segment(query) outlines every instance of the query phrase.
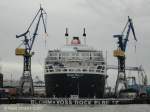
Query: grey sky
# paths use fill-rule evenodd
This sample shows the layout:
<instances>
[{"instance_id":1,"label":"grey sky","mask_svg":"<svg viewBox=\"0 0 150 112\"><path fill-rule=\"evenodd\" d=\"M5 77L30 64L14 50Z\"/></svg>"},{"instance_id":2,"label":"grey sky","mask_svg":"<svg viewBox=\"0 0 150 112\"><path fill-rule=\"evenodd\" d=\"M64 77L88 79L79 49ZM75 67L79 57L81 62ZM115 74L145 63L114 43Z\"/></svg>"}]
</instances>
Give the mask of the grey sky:
<instances>
[{"instance_id":1,"label":"grey sky","mask_svg":"<svg viewBox=\"0 0 150 112\"><path fill-rule=\"evenodd\" d=\"M150 0L88 0L5 0L1 0L0 7L0 45L1 45L0 49L1 55L0 54L2 69L3 73L7 75L4 76L9 78L11 73L18 78L22 75L22 67L23 61L22 57L15 56L15 48L20 44L21 40L15 38L15 35L25 32L35 14L39 8L39 5L41 2L48 15L48 22L47 26L49 35L46 42L46 47L45 49L44 36L41 29L34 45L35 54L32 61L33 67L32 72L34 76L39 74L42 78L44 59L47 53L48 49L58 48L65 43L64 33L67 26L69 30L70 37L75 36L82 36L82 28L85 27L87 32L87 42L88 44L104 51L108 50L108 64L117 64L117 59L112 56L112 51L116 48L116 44L117 40L113 39L112 34L119 34L122 30L127 21L128 14L133 20L134 25L136 34L139 41L136 43L137 49L136 54L134 51L134 47L135 43L133 40L133 36L130 36L127 51L127 64L133 66L142 64L149 75L150 71L150 65L149 60L150 54L149 50L150 46L150 41L149 37L150 33L149 31L150 27ZM116 75L111 75L110 79Z\"/></svg>"}]
</instances>

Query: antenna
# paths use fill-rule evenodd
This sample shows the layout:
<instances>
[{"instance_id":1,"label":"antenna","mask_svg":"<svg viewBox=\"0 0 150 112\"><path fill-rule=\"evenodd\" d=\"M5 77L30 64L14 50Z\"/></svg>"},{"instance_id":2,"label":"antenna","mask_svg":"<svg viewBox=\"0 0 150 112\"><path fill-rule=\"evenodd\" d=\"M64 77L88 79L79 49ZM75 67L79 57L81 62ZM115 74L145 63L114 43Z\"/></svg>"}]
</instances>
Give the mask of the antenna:
<instances>
[{"instance_id":1,"label":"antenna","mask_svg":"<svg viewBox=\"0 0 150 112\"><path fill-rule=\"evenodd\" d=\"M84 27L83 31L84 43L86 46L86 34L85 29Z\"/></svg>"},{"instance_id":2,"label":"antenna","mask_svg":"<svg viewBox=\"0 0 150 112\"><path fill-rule=\"evenodd\" d=\"M65 36L66 38L66 45L68 45L68 36L69 36L68 32L68 28L66 28Z\"/></svg>"}]
</instances>

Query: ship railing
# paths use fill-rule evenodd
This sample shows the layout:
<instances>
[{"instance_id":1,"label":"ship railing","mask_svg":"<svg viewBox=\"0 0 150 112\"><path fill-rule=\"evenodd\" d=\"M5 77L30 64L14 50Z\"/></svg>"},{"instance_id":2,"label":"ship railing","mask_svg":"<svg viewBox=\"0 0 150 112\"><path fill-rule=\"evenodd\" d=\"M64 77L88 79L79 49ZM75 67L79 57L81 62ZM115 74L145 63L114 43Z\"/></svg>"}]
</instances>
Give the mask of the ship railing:
<instances>
[{"instance_id":1,"label":"ship railing","mask_svg":"<svg viewBox=\"0 0 150 112\"><path fill-rule=\"evenodd\" d=\"M52 69L45 69L45 73L93 73L106 74L105 70L106 71L107 70L103 69L99 69L85 68L54 68Z\"/></svg>"},{"instance_id":2,"label":"ship railing","mask_svg":"<svg viewBox=\"0 0 150 112\"><path fill-rule=\"evenodd\" d=\"M50 52L49 51L48 56L75 56L73 55L80 56L103 56L103 52L102 51L94 52L73 52L75 51L71 52L72 51L67 52L63 51L64 52Z\"/></svg>"},{"instance_id":3,"label":"ship railing","mask_svg":"<svg viewBox=\"0 0 150 112\"><path fill-rule=\"evenodd\" d=\"M49 56L49 58L48 56L46 60L53 61L84 61L88 60L89 62L89 60L94 61L104 61L104 58L99 56L90 56L92 57L88 56Z\"/></svg>"}]
</instances>

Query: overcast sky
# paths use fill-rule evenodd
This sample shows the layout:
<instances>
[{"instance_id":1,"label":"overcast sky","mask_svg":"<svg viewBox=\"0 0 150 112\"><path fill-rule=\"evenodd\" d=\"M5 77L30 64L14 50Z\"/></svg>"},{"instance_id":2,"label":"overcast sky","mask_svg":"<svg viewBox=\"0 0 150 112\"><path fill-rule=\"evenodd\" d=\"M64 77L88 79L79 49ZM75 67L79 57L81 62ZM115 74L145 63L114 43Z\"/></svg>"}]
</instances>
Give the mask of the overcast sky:
<instances>
[{"instance_id":1,"label":"overcast sky","mask_svg":"<svg viewBox=\"0 0 150 112\"><path fill-rule=\"evenodd\" d=\"M142 64L145 70L148 75L150 74L150 54L149 50L150 46L150 9L150 0L1 0L0 5L0 53L0 57L1 61L2 71L5 75L4 78L10 78L10 74L13 74L14 78L16 78L15 75L19 79L22 73L23 59L24 58L15 56L15 48L18 47L21 42L21 39L16 39L14 35L24 33L29 25L32 19L35 15L41 3L43 7L46 11L48 15L47 24L47 31L49 36L46 39L46 46L44 35L42 28L38 33L34 46L35 55L32 59L32 72L33 76L39 75L42 79L43 75L43 69L44 59L46 56L48 49L58 48L65 43L64 32L65 34L65 28L68 27L70 37L75 36L82 36L82 31L84 26L86 28L87 36L87 44L96 48L104 51L104 54L107 49L108 55L108 64L112 65L117 65L117 59L113 57L112 53L116 48L116 44L117 40L113 38L113 34L120 34L127 21L127 16L129 16L133 19L136 35L138 39L138 43L135 43L132 33L129 38L129 42L127 48L127 66L138 66ZM110 78L111 79L117 75L110 74ZM136 53L135 50L135 44L136 46Z\"/></svg>"}]
</instances>

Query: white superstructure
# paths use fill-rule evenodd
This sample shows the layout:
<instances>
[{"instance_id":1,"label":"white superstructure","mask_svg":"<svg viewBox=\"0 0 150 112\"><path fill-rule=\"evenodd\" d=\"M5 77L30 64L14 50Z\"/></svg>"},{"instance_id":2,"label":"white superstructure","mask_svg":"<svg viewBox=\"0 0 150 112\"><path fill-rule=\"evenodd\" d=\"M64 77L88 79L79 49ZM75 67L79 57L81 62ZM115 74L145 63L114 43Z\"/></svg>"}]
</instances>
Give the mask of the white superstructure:
<instances>
[{"instance_id":1,"label":"white superstructure","mask_svg":"<svg viewBox=\"0 0 150 112\"><path fill-rule=\"evenodd\" d=\"M82 45L78 37L74 37L70 44L66 45L59 49L55 50L49 50L48 54L45 61L45 74L63 73L87 73L102 74L100 75L106 74L106 64L103 56L103 52L95 49L86 45Z\"/></svg>"}]
</instances>

